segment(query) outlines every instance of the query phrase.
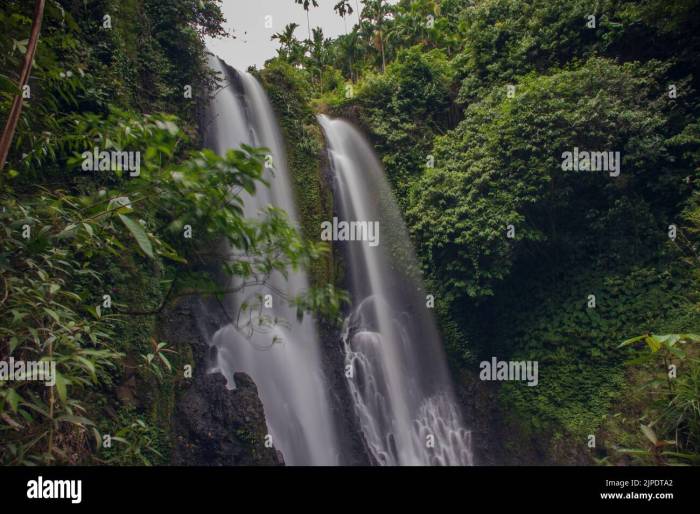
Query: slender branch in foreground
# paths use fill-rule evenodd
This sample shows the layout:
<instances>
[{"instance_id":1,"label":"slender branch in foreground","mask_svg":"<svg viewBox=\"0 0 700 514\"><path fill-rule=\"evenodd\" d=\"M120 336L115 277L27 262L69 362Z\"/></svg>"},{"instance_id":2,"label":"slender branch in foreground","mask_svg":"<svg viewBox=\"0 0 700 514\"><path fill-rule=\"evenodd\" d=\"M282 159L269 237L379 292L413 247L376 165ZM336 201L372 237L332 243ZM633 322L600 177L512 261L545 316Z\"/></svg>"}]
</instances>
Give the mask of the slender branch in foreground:
<instances>
[{"instance_id":1,"label":"slender branch in foreground","mask_svg":"<svg viewBox=\"0 0 700 514\"><path fill-rule=\"evenodd\" d=\"M29 40L24 58L19 80L19 93L14 98L0 141L0 171L4 168L9 151L22 110L23 102L22 90L28 82L36 50L44 12L45 0L36 0L32 26Z\"/></svg>"}]
</instances>

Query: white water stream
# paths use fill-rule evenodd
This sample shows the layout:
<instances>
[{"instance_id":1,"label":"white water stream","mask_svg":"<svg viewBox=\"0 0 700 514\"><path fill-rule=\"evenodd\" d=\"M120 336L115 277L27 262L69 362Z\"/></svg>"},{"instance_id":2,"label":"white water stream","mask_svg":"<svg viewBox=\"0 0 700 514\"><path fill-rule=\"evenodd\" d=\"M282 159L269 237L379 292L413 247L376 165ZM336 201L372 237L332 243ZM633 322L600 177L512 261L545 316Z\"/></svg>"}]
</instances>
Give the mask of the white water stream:
<instances>
[{"instance_id":1,"label":"white water stream","mask_svg":"<svg viewBox=\"0 0 700 514\"><path fill-rule=\"evenodd\" d=\"M346 122L321 116L319 120L326 135L335 183L335 201L340 217L346 221L379 221L380 245L372 246L362 241L343 243L353 308L345 323L343 337L346 365L353 371L347 382L363 437L374 463L382 465L472 465L470 432L465 429L455 403L441 342L422 284L408 234L381 167L371 147L353 127ZM234 372L246 372L257 385L274 446L281 451L287 465L336 465L343 462L331 405L329 387L322 366L320 343L315 323L307 314L301 322L296 319L296 311L276 297L265 316L285 321L251 333L231 323L217 330L209 344L216 347L217 362L212 371L220 371L234 388ZM221 155L244 144L269 148L275 170L265 170L270 187L259 186L254 196L244 194L244 215L257 219L269 204L287 211L291 220L298 220L281 137L272 108L262 87L249 73L232 71L212 56L210 66L224 76L223 85L209 105L207 144ZM286 280L279 272L273 275L268 285L291 296L309 288L305 272L294 272ZM226 298L227 311L236 312L272 290L268 287L253 286Z\"/></svg>"},{"instance_id":2,"label":"white water stream","mask_svg":"<svg viewBox=\"0 0 700 514\"><path fill-rule=\"evenodd\" d=\"M471 434L464 427L454 400L441 342L424 290L408 234L381 166L369 144L349 123L320 115L319 119L329 144L329 153L335 181L335 201L341 220L379 222L380 243L376 246L360 241L347 242L345 251L354 309L346 321L344 336L347 366L351 366L352 374L348 381L365 440L376 463L384 465L472 465Z\"/></svg>"},{"instance_id":3,"label":"white water stream","mask_svg":"<svg viewBox=\"0 0 700 514\"><path fill-rule=\"evenodd\" d=\"M229 323L214 334L211 344L217 347L218 368L232 385L234 372L246 372L257 385L274 447L281 451L287 465L333 465L339 463L340 453L328 395L328 387L322 370L317 329L309 314L299 323L296 318L296 310L289 307L282 299L273 296L273 308L264 309L270 319L285 320L265 330L259 329L250 334ZM283 143L273 111L264 91L255 78L244 72L237 72L241 84L229 83L231 75L214 57L209 64L227 79L210 104L208 141L220 155L232 148L237 149L242 143L269 148L275 170L265 170L270 187L259 186L255 196L244 195L246 217L257 217L268 204L285 210L291 220L298 220L287 169ZM288 280L276 272L269 282L271 287L293 296L309 288L307 275L302 271L289 273ZM259 295L271 294L271 288L255 286L226 299L231 312L237 312L244 301L252 304ZM271 344L274 337L280 341Z\"/></svg>"}]
</instances>

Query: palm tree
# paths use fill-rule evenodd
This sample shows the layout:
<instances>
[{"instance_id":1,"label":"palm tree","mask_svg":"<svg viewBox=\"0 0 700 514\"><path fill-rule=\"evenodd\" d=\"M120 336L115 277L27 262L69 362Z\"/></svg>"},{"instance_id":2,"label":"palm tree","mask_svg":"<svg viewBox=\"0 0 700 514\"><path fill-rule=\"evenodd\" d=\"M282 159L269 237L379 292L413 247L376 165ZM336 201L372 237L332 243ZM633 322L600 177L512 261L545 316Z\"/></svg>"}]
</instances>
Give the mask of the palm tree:
<instances>
[{"instance_id":1,"label":"palm tree","mask_svg":"<svg viewBox=\"0 0 700 514\"><path fill-rule=\"evenodd\" d=\"M386 62L383 35L383 29L382 29L384 18L390 11L390 6L383 3L383 0L364 0L363 18L370 20L370 21L376 29L377 39L375 39L374 45L380 50L382 62L382 72L385 72Z\"/></svg>"},{"instance_id":2,"label":"palm tree","mask_svg":"<svg viewBox=\"0 0 700 514\"><path fill-rule=\"evenodd\" d=\"M282 33L276 33L271 36L271 40L278 40L280 44L280 48L278 50L279 55L287 61L291 63L297 56L299 49L299 41L295 38L294 33L296 29L300 26L294 22L286 25Z\"/></svg>"},{"instance_id":3,"label":"palm tree","mask_svg":"<svg viewBox=\"0 0 700 514\"><path fill-rule=\"evenodd\" d=\"M311 40L311 33L309 15L309 9L312 4L314 8L319 6L317 0L295 0L295 4L302 5L306 13L307 21L308 39Z\"/></svg>"},{"instance_id":4,"label":"palm tree","mask_svg":"<svg viewBox=\"0 0 700 514\"><path fill-rule=\"evenodd\" d=\"M391 25L384 33L385 39L389 47L407 47L416 44L421 44L427 46L431 44L431 35L434 30L429 28L427 24L427 14L433 14L434 7L431 0L414 0L410 5L407 11L405 8L399 10L396 17Z\"/></svg>"},{"instance_id":5,"label":"palm tree","mask_svg":"<svg viewBox=\"0 0 700 514\"><path fill-rule=\"evenodd\" d=\"M348 35L346 16L353 13L353 9L350 4L349 0L340 0L334 7L334 9L343 19L345 27L345 33L346 39ZM351 82L353 79L352 73L353 61L353 56L351 52L348 56L350 60L350 74Z\"/></svg>"},{"instance_id":6,"label":"palm tree","mask_svg":"<svg viewBox=\"0 0 700 514\"><path fill-rule=\"evenodd\" d=\"M344 17L353 13L353 9L350 4L349 0L340 0L333 8L343 19L345 27L345 33L347 36L347 22Z\"/></svg>"},{"instance_id":7,"label":"palm tree","mask_svg":"<svg viewBox=\"0 0 700 514\"><path fill-rule=\"evenodd\" d=\"M317 27L312 30L312 39L310 42L310 54L315 66L317 67L319 74L319 81L321 92L323 89L323 68L325 64L326 42L323 33L322 28Z\"/></svg>"},{"instance_id":8,"label":"palm tree","mask_svg":"<svg viewBox=\"0 0 700 514\"><path fill-rule=\"evenodd\" d=\"M365 47L361 43L360 34L355 27L348 35L337 38L337 45L336 49L337 53L336 58L343 70L347 69L347 74L352 82L355 82L358 73L355 69L355 64L361 61L361 52ZM344 56L348 58L347 62L344 60Z\"/></svg>"}]
</instances>

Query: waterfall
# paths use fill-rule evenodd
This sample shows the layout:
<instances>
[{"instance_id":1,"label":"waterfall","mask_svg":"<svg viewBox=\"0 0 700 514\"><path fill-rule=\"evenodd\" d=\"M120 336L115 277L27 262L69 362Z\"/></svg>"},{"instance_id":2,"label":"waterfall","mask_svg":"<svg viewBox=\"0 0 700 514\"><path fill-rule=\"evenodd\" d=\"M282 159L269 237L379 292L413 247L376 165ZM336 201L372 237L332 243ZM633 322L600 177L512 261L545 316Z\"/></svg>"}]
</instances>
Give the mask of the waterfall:
<instances>
[{"instance_id":1,"label":"waterfall","mask_svg":"<svg viewBox=\"0 0 700 514\"><path fill-rule=\"evenodd\" d=\"M470 432L465 429L455 402L439 336L427 300L406 228L378 160L361 135L346 122L319 117L328 142L330 161L334 173L336 206L341 220L379 222L380 245L373 246L362 240L343 243L352 307L342 333L347 383L365 443L374 463L386 465L472 465ZM223 373L230 388L235 388L234 372L246 372L256 382L272 440L288 465L336 465L344 462L328 386L322 365L319 336L314 322L308 315L297 321L296 312L278 297L266 314L268 319L283 321L251 332L232 322L216 330L210 341L216 359L210 371ZM242 144L268 148L274 168L264 171L269 187L260 186L253 196L237 191L243 196L245 217L260 219L261 213L269 204L285 210L292 221L298 220L281 136L268 98L259 83L249 73L233 71L213 56L209 65L225 79L208 106L206 144L221 154ZM290 272L286 278L276 271L268 281L271 288L292 296L308 288L308 276L302 271ZM271 291L267 288L252 286L225 298L228 312L237 312ZM229 285L241 285L232 278Z\"/></svg>"},{"instance_id":2,"label":"waterfall","mask_svg":"<svg viewBox=\"0 0 700 514\"><path fill-rule=\"evenodd\" d=\"M329 147L329 155L334 178L335 203L340 219L346 221L379 222L379 245L373 246L360 240L343 243L353 308L345 323L343 338L346 359L347 379L365 441L373 459L380 465L469 465L473 463L470 432L464 428L454 399L441 341L427 302L415 256L404 224L381 166L369 145L348 122L319 116Z\"/></svg>"},{"instance_id":3,"label":"waterfall","mask_svg":"<svg viewBox=\"0 0 700 514\"><path fill-rule=\"evenodd\" d=\"M235 387L233 376L234 372L246 372L257 385L273 445L282 452L286 465L332 465L340 463L340 452L330 404L327 383L322 369L317 328L308 315L300 322L296 319L296 311L279 298L273 298L273 308L264 309L270 319L285 321L251 333L231 323L221 328L214 334L210 343L216 350L216 366L211 370L220 372L226 377L230 387ZM212 55L209 65L224 76L223 84L210 103L207 118L209 124L205 138L208 145L220 154L245 143L252 146L269 148L274 170L267 168L265 178L271 183L269 188L260 185L254 196L236 192L244 196L244 214L250 218L260 217L260 210L270 205L283 209L294 222L297 218L281 136L269 100L257 80L249 74L228 69ZM271 287L293 296L308 288L307 274L301 272L290 272L286 280L280 273L275 273L269 282ZM254 302L258 296L270 293L270 288L248 287L243 292L232 295L226 299L230 312L237 312L245 302Z\"/></svg>"}]
</instances>

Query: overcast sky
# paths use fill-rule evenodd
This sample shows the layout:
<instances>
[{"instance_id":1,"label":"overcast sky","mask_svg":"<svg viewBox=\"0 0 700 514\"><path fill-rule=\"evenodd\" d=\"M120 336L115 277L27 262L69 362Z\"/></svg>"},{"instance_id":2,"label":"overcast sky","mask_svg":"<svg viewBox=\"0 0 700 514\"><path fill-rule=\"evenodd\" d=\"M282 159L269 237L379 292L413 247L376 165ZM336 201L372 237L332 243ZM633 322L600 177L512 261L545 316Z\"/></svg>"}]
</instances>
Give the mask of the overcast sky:
<instances>
[{"instance_id":1,"label":"overcast sky","mask_svg":"<svg viewBox=\"0 0 700 514\"><path fill-rule=\"evenodd\" d=\"M215 39L207 38L206 43L209 50L223 59L230 65L240 69L244 69L253 64L260 69L266 60L275 56L278 43L269 39L273 34L282 31L285 25L293 22L300 24L295 33L297 38L303 40L308 36L306 14L302 6L295 4L293 0L222 0L222 10L226 20L225 28L231 33L235 34L236 38ZM342 18L332 10L338 0L318 0L319 8L310 7L309 15L311 28L322 26L325 37L334 37L346 32ZM357 12L353 12L347 20L349 30L357 21ZM266 28L266 16L271 16L271 28ZM355 0L350 0L355 11Z\"/></svg>"}]
</instances>

